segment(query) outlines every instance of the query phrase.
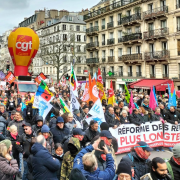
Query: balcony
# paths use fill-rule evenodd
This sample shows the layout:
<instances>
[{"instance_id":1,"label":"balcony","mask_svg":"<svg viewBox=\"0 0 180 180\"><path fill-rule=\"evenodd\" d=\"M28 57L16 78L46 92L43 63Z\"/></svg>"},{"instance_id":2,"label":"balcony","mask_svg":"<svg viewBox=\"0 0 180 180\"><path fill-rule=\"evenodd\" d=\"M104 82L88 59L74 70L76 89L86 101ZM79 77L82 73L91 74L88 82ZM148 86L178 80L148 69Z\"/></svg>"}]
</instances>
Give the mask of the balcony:
<instances>
[{"instance_id":1,"label":"balcony","mask_svg":"<svg viewBox=\"0 0 180 180\"><path fill-rule=\"evenodd\" d=\"M106 62L106 58L104 58L106 57L102 58L102 63Z\"/></svg>"},{"instance_id":2,"label":"balcony","mask_svg":"<svg viewBox=\"0 0 180 180\"><path fill-rule=\"evenodd\" d=\"M121 37L123 38L119 38L118 41L118 42L129 43L127 44L132 43L134 42L135 43L139 41L140 40L142 40L142 33L134 33L132 34L127 35Z\"/></svg>"},{"instance_id":3,"label":"balcony","mask_svg":"<svg viewBox=\"0 0 180 180\"><path fill-rule=\"evenodd\" d=\"M99 30L99 26L93 26L95 27L91 27L87 29L86 30L86 34L89 35L96 35L97 34Z\"/></svg>"},{"instance_id":4,"label":"balcony","mask_svg":"<svg viewBox=\"0 0 180 180\"><path fill-rule=\"evenodd\" d=\"M136 72L136 77L142 77L142 72Z\"/></svg>"},{"instance_id":5,"label":"balcony","mask_svg":"<svg viewBox=\"0 0 180 180\"><path fill-rule=\"evenodd\" d=\"M99 42L93 42L86 44L86 49L88 50L97 49L95 48L99 47Z\"/></svg>"},{"instance_id":6,"label":"balcony","mask_svg":"<svg viewBox=\"0 0 180 180\"><path fill-rule=\"evenodd\" d=\"M162 74L163 78L169 78L169 74Z\"/></svg>"},{"instance_id":7,"label":"balcony","mask_svg":"<svg viewBox=\"0 0 180 180\"><path fill-rule=\"evenodd\" d=\"M122 61L122 56L119 56L118 59L118 61Z\"/></svg>"},{"instance_id":8,"label":"balcony","mask_svg":"<svg viewBox=\"0 0 180 180\"><path fill-rule=\"evenodd\" d=\"M128 72L128 76L131 77L132 77L132 72Z\"/></svg>"},{"instance_id":9,"label":"balcony","mask_svg":"<svg viewBox=\"0 0 180 180\"><path fill-rule=\"evenodd\" d=\"M157 29L148 31L143 33L143 35L145 40L149 40L156 39L165 38L165 36L169 34L169 28L165 27L163 28Z\"/></svg>"},{"instance_id":10,"label":"balcony","mask_svg":"<svg viewBox=\"0 0 180 180\"><path fill-rule=\"evenodd\" d=\"M127 25L131 25L134 24L139 23L138 20L141 20L141 13L136 13L138 14L134 14L129 16L122 17L120 21L118 21L118 25L125 25L123 26Z\"/></svg>"},{"instance_id":11,"label":"balcony","mask_svg":"<svg viewBox=\"0 0 180 180\"><path fill-rule=\"evenodd\" d=\"M121 62L122 61L137 61L142 60L142 53L138 53L134 54L122 55L121 59L122 58Z\"/></svg>"},{"instance_id":12,"label":"balcony","mask_svg":"<svg viewBox=\"0 0 180 180\"><path fill-rule=\"evenodd\" d=\"M150 52L145 52L144 55L144 59L147 61L151 61L158 60L156 61L161 60L166 60L170 58L170 51L168 50L164 50L160 51Z\"/></svg>"},{"instance_id":13,"label":"balcony","mask_svg":"<svg viewBox=\"0 0 180 180\"><path fill-rule=\"evenodd\" d=\"M165 16L166 13L168 13L168 6L163 6L161 7L160 7L150 10L143 12L143 19L146 20L150 20L151 19L160 17Z\"/></svg>"},{"instance_id":14,"label":"balcony","mask_svg":"<svg viewBox=\"0 0 180 180\"><path fill-rule=\"evenodd\" d=\"M114 22L113 21L108 23L107 24L107 28L110 29L108 28L113 28L114 26Z\"/></svg>"},{"instance_id":15,"label":"balcony","mask_svg":"<svg viewBox=\"0 0 180 180\"><path fill-rule=\"evenodd\" d=\"M95 63L99 63L99 58L88 58L87 60L86 58L86 63L88 64L92 63L91 64Z\"/></svg>"},{"instance_id":16,"label":"balcony","mask_svg":"<svg viewBox=\"0 0 180 180\"><path fill-rule=\"evenodd\" d=\"M89 14L84 15L84 19L85 21L90 19L91 18L102 15L102 14L107 13L113 10L116 10L117 8L117 12L119 8L126 5L137 1L138 0L131 0L127 1L125 0L121 0L117 2L116 2L104 7L92 12L87 13Z\"/></svg>"},{"instance_id":17,"label":"balcony","mask_svg":"<svg viewBox=\"0 0 180 180\"><path fill-rule=\"evenodd\" d=\"M105 28L105 25L102 25L102 30L106 29Z\"/></svg>"},{"instance_id":18,"label":"balcony","mask_svg":"<svg viewBox=\"0 0 180 180\"><path fill-rule=\"evenodd\" d=\"M105 44L105 40L103 41L102 42L102 46L106 45Z\"/></svg>"},{"instance_id":19,"label":"balcony","mask_svg":"<svg viewBox=\"0 0 180 180\"><path fill-rule=\"evenodd\" d=\"M113 56L108 56L108 61L109 63L113 63L115 61L115 57Z\"/></svg>"},{"instance_id":20,"label":"balcony","mask_svg":"<svg viewBox=\"0 0 180 180\"><path fill-rule=\"evenodd\" d=\"M122 77L123 77L123 72L119 72L119 76Z\"/></svg>"},{"instance_id":21,"label":"balcony","mask_svg":"<svg viewBox=\"0 0 180 180\"><path fill-rule=\"evenodd\" d=\"M114 44L114 40L116 39L112 38L111 39L107 39L107 45L111 45Z\"/></svg>"},{"instance_id":22,"label":"balcony","mask_svg":"<svg viewBox=\"0 0 180 180\"><path fill-rule=\"evenodd\" d=\"M156 78L156 75L154 74L150 74L150 78Z\"/></svg>"}]
</instances>

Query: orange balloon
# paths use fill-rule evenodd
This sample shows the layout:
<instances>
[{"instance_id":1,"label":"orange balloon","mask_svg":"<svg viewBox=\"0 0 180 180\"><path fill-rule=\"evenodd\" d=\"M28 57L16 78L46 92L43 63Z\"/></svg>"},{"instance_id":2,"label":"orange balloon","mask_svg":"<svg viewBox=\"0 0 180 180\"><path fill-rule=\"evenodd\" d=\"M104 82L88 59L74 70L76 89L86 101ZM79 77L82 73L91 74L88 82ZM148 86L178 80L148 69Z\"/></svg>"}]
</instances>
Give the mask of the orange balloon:
<instances>
[{"instance_id":1,"label":"orange balloon","mask_svg":"<svg viewBox=\"0 0 180 180\"><path fill-rule=\"evenodd\" d=\"M12 31L8 38L8 46L9 52L11 56L14 66L15 66L14 73L15 76L27 76L28 70L28 68L36 54L38 50L39 46L39 38L35 31L29 28L25 27L21 27Z\"/></svg>"}]
</instances>

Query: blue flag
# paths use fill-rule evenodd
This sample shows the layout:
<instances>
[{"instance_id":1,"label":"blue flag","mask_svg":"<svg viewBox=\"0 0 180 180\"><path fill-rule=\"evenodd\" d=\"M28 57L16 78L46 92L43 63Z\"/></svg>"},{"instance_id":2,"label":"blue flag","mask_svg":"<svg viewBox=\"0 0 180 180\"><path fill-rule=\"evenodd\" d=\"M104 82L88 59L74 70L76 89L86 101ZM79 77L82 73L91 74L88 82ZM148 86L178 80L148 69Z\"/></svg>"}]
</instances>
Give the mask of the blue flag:
<instances>
[{"instance_id":1,"label":"blue flag","mask_svg":"<svg viewBox=\"0 0 180 180\"><path fill-rule=\"evenodd\" d=\"M168 108L169 110L172 105L173 107L173 102L171 94L171 92L169 84L168 85L168 91L169 97L168 104Z\"/></svg>"},{"instance_id":2,"label":"blue flag","mask_svg":"<svg viewBox=\"0 0 180 180\"><path fill-rule=\"evenodd\" d=\"M172 96L172 102L173 106L177 107L175 106L177 106L176 99L175 89Z\"/></svg>"}]
</instances>

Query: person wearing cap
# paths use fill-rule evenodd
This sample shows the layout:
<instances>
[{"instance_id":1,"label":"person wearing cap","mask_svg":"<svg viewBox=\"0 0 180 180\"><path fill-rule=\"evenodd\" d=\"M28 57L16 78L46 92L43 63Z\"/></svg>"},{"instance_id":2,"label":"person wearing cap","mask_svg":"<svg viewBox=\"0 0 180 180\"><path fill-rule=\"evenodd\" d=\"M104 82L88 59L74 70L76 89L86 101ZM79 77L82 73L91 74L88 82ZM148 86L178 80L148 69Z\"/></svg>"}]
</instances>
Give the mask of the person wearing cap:
<instances>
[{"instance_id":1,"label":"person wearing cap","mask_svg":"<svg viewBox=\"0 0 180 180\"><path fill-rule=\"evenodd\" d=\"M151 168L150 173L148 173L141 177L140 180L173 180L172 178L168 173L167 168L166 162L161 158L159 157L155 157L154 159L153 157L151 164ZM179 179L174 179L174 180L178 180Z\"/></svg>"},{"instance_id":2,"label":"person wearing cap","mask_svg":"<svg viewBox=\"0 0 180 180\"><path fill-rule=\"evenodd\" d=\"M27 160L30 154L30 146L32 139L36 137L36 133L32 131L32 128L30 123L25 122L22 126L22 127L24 131L24 133L20 136L19 141L20 145L22 145L23 151L23 161L24 167L23 178L21 179L25 180L27 179L28 171L28 169Z\"/></svg>"},{"instance_id":3,"label":"person wearing cap","mask_svg":"<svg viewBox=\"0 0 180 180\"><path fill-rule=\"evenodd\" d=\"M49 127L45 124L44 124L41 129L40 128L37 132L37 135L41 135L42 134L46 140L46 149L48 149L49 153L52 154L54 150L54 147L53 136L51 132Z\"/></svg>"},{"instance_id":4,"label":"person wearing cap","mask_svg":"<svg viewBox=\"0 0 180 180\"><path fill-rule=\"evenodd\" d=\"M13 121L15 117L16 113L16 111L14 109L11 113L10 117L8 117L7 122L8 125L9 123L9 122Z\"/></svg>"},{"instance_id":5,"label":"person wearing cap","mask_svg":"<svg viewBox=\"0 0 180 180\"><path fill-rule=\"evenodd\" d=\"M129 153L121 159L128 160L126 159L130 159L133 163L135 168L135 174L139 180L143 175L144 175L150 172L150 170L149 163L151 162L149 158L150 154L151 156L151 151L153 151L153 149L149 147L149 146L146 142L142 141L139 142L132 148L130 153Z\"/></svg>"},{"instance_id":6,"label":"person wearing cap","mask_svg":"<svg viewBox=\"0 0 180 180\"><path fill-rule=\"evenodd\" d=\"M91 119L90 124L88 129L86 129L84 137L82 141L83 147L84 147L88 144L86 143L90 143L93 138L98 135L99 135L98 128L98 122L96 120L92 120Z\"/></svg>"},{"instance_id":7,"label":"person wearing cap","mask_svg":"<svg viewBox=\"0 0 180 180\"><path fill-rule=\"evenodd\" d=\"M16 112L16 114L13 121L11 121L8 125L7 130L8 130L10 126L14 125L17 126L19 136L20 134L21 136L24 132L23 126L22 126L25 122L21 113L22 112Z\"/></svg>"},{"instance_id":8,"label":"person wearing cap","mask_svg":"<svg viewBox=\"0 0 180 180\"><path fill-rule=\"evenodd\" d=\"M69 129L65 126L64 121L64 119L63 118L59 116L57 119L56 124L57 125L49 130L52 132L53 136L54 143L61 143L65 137L70 135L70 133Z\"/></svg>"},{"instance_id":9,"label":"person wearing cap","mask_svg":"<svg viewBox=\"0 0 180 180\"><path fill-rule=\"evenodd\" d=\"M40 129L40 132L43 125L43 117L41 116L37 116L35 122L36 120L36 125L35 123L32 127L32 130L37 133Z\"/></svg>"},{"instance_id":10,"label":"person wearing cap","mask_svg":"<svg viewBox=\"0 0 180 180\"><path fill-rule=\"evenodd\" d=\"M72 137L78 138L80 142L80 146L82 149L83 146L82 141L84 137L85 133L81 130L83 129L77 128L73 129L73 130L72 134L73 133ZM68 142L69 144L70 137L64 142L63 146L64 152L65 154L68 150L69 152L68 146Z\"/></svg>"},{"instance_id":11,"label":"person wearing cap","mask_svg":"<svg viewBox=\"0 0 180 180\"><path fill-rule=\"evenodd\" d=\"M174 180L179 180L180 178L180 144L176 144L173 148L173 155L168 162L165 163L167 163L168 171L172 178L173 176L174 178Z\"/></svg>"},{"instance_id":12,"label":"person wearing cap","mask_svg":"<svg viewBox=\"0 0 180 180\"><path fill-rule=\"evenodd\" d=\"M57 119L60 115L60 113L58 109L54 109L53 107L52 112L50 111L52 115L52 116L49 123L49 128L56 127L56 123Z\"/></svg>"},{"instance_id":13,"label":"person wearing cap","mask_svg":"<svg viewBox=\"0 0 180 180\"><path fill-rule=\"evenodd\" d=\"M80 112L78 109L75 109L73 112L73 116L75 120L81 122L82 120Z\"/></svg>"}]
</instances>

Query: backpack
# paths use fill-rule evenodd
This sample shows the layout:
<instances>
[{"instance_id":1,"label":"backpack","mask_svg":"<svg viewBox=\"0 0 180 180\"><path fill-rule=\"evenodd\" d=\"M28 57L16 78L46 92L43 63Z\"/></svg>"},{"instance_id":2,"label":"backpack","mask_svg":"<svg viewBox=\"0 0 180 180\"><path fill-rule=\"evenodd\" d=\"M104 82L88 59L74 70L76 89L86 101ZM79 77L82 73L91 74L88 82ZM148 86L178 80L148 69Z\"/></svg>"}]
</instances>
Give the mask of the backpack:
<instances>
[{"instance_id":1,"label":"backpack","mask_svg":"<svg viewBox=\"0 0 180 180\"><path fill-rule=\"evenodd\" d=\"M174 176L172 168L169 162L166 162L166 163L168 170L168 171L171 176L172 180L174 180Z\"/></svg>"}]
</instances>

